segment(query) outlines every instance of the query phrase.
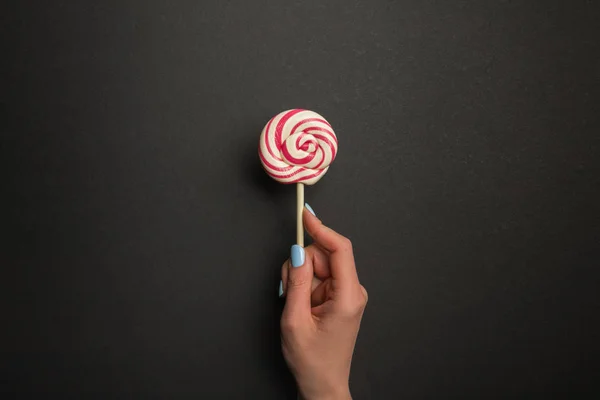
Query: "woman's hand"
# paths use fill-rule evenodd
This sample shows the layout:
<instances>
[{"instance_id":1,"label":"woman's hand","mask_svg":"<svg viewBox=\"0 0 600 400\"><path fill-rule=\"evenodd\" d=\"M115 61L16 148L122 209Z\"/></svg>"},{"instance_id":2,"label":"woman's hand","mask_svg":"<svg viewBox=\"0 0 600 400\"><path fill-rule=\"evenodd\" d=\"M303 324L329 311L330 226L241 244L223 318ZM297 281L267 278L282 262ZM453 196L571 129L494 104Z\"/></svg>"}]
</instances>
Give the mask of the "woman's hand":
<instances>
[{"instance_id":1,"label":"woman's hand","mask_svg":"<svg viewBox=\"0 0 600 400\"><path fill-rule=\"evenodd\" d=\"M304 226L315 242L304 249L296 245L292 246L291 259L285 262L282 268L282 286L279 291L287 297L281 320L281 338L284 357L296 380L301 395L305 400L320 399L350 399L349 384L349 376L352 356L363 312L367 302L367 292L359 282L355 266L351 242L331 229L323 225L317 217L306 209L303 214Z\"/></svg>"}]
</instances>

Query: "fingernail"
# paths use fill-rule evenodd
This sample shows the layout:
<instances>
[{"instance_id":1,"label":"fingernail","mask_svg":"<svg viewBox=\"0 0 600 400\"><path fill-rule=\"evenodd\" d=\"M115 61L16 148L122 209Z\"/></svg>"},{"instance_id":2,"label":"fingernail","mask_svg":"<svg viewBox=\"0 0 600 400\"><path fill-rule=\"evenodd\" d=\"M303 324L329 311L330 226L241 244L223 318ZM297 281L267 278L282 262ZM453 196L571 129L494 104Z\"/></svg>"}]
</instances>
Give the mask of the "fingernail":
<instances>
[{"instance_id":1,"label":"fingernail","mask_svg":"<svg viewBox=\"0 0 600 400\"><path fill-rule=\"evenodd\" d=\"M304 248L296 244L291 247L291 263L294 268L300 267L304 264L305 258L305 253Z\"/></svg>"},{"instance_id":2,"label":"fingernail","mask_svg":"<svg viewBox=\"0 0 600 400\"><path fill-rule=\"evenodd\" d=\"M280 281L278 290L278 294L280 298L283 296L283 284L281 279Z\"/></svg>"},{"instance_id":3,"label":"fingernail","mask_svg":"<svg viewBox=\"0 0 600 400\"><path fill-rule=\"evenodd\" d=\"M312 208L308 203L305 203L305 206L307 210L315 216L316 216L316 214Z\"/></svg>"}]
</instances>

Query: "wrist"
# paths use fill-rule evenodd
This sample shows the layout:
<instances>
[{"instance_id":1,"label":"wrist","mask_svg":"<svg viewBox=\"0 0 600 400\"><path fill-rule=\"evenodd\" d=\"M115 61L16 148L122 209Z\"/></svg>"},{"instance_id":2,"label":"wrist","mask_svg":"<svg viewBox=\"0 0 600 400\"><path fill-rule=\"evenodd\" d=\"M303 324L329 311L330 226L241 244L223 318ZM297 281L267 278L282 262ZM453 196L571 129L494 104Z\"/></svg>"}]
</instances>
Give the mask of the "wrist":
<instances>
[{"instance_id":1,"label":"wrist","mask_svg":"<svg viewBox=\"0 0 600 400\"><path fill-rule=\"evenodd\" d=\"M299 400L350 400L352 399L349 388L348 383L324 388L305 388L299 387Z\"/></svg>"}]
</instances>

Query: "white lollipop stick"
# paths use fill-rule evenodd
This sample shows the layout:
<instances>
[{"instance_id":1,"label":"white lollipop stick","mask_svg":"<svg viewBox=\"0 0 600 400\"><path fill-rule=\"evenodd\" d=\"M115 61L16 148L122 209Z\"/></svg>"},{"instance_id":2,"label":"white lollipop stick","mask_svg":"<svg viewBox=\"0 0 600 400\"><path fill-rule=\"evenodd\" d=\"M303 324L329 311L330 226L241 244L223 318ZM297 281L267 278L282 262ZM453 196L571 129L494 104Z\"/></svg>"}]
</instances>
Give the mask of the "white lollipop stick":
<instances>
[{"instance_id":1,"label":"white lollipop stick","mask_svg":"<svg viewBox=\"0 0 600 400\"><path fill-rule=\"evenodd\" d=\"M304 236L303 221L302 217L304 206L304 184L300 183L297 183L297 220L296 243L304 248Z\"/></svg>"}]
</instances>

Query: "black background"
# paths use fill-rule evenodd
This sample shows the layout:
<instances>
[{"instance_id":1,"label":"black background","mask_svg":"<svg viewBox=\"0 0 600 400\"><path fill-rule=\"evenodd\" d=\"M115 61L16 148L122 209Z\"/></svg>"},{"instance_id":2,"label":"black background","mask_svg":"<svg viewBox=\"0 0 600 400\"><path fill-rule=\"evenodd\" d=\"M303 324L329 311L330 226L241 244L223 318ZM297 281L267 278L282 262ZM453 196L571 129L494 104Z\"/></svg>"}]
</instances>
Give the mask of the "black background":
<instances>
[{"instance_id":1,"label":"black background","mask_svg":"<svg viewBox=\"0 0 600 400\"><path fill-rule=\"evenodd\" d=\"M600 81L598 3L589 1L152 1L103 1L5 2L1 12L0 128L2 133L2 288L1 369L3 398L178 398L295 398L295 388L280 354L278 320L282 305L277 296L279 269L294 241L294 188L272 182L261 169L257 154L258 135L269 118L286 108L315 109L331 122L340 140L340 154L324 179L307 190L307 199L323 221L353 240L360 278L371 294L356 350L351 382L355 398L531 398L537 395L560 398L590 398L598 395L599 304L599 85Z\"/></svg>"}]
</instances>

